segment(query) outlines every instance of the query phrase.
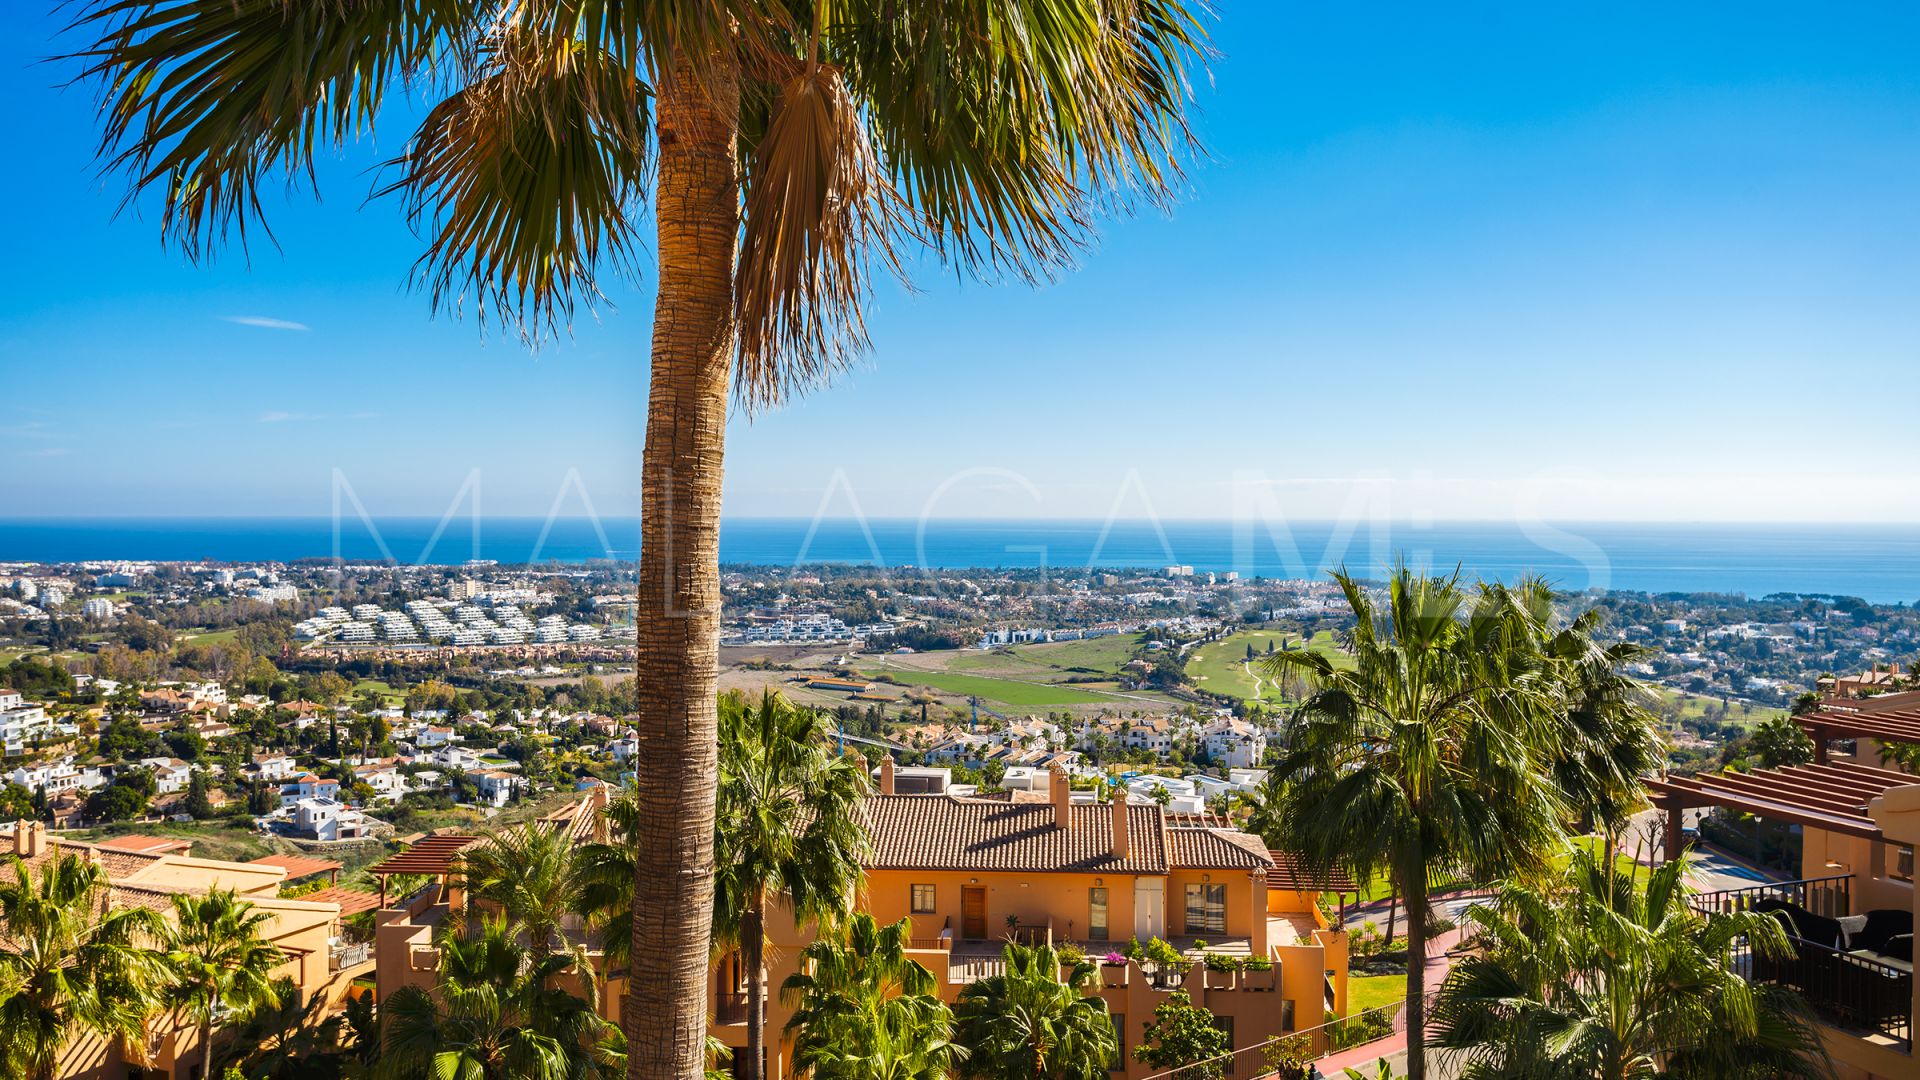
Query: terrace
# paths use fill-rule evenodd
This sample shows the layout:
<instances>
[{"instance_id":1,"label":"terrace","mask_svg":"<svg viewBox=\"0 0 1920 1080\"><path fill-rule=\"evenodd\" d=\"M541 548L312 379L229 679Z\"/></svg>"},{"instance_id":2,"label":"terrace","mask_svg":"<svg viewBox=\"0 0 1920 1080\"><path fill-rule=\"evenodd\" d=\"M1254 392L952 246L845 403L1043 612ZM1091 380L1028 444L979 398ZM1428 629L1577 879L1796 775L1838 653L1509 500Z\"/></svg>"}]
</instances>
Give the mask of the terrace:
<instances>
[{"instance_id":1,"label":"terrace","mask_svg":"<svg viewBox=\"0 0 1920 1080\"><path fill-rule=\"evenodd\" d=\"M1856 763L1831 761L1822 746L1821 761L1807 765L1663 779L1652 783L1656 804L1667 812L1667 852L1680 851L1683 810L1717 806L1800 827L1803 841L1802 878L1699 894L1693 904L1707 914L1747 911L1772 912L1788 932L1790 953L1783 957L1759 955L1743 944L1738 963L1749 980L1790 987L1800 992L1831 1028L1903 1054L1911 1053L1914 1008L1912 846L1885 833L1882 819L1920 808L1920 777Z\"/></svg>"}]
</instances>

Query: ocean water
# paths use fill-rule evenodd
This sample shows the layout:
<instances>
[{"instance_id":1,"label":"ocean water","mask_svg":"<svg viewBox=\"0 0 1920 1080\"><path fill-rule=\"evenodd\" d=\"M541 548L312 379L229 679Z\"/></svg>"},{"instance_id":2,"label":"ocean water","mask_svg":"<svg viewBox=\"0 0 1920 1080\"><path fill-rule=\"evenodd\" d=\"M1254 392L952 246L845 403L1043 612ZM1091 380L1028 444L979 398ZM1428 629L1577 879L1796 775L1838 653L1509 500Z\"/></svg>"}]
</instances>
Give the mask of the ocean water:
<instances>
[{"instance_id":1,"label":"ocean water","mask_svg":"<svg viewBox=\"0 0 1920 1080\"><path fill-rule=\"evenodd\" d=\"M728 519L721 530L723 562L790 566L817 563L859 564L889 568L1126 568L1189 564L1199 573L1236 571L1243 577L1319 577L1335 566L1376 575L1398 560L1494 580L1539 573L1565 588L1763 595L1779 592L1851 595L1877 602L1920 602L1920 525L1629 524L1395 523L1220 521ZM224 518L0 519L0 560L55 562L102 559L197 561L387 560L403 564L458 564L477 558L510 563L636 559L640 522L630 518L539 518L432 519Z\"/></svg>"}]
</instances>

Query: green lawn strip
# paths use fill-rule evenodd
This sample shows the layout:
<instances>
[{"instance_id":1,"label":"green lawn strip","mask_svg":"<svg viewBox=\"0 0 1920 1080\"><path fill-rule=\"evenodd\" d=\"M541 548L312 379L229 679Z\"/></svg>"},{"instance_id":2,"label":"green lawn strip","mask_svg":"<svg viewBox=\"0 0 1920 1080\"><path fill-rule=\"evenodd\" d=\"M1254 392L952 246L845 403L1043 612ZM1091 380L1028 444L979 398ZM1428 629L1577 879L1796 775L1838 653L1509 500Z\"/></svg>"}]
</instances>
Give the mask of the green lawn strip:
<instances>
[{"instance_id":1,"label":"green lawn strip","mask_svg":"<svg viewBox=\"0 0 1920 1080\"><path fill-rule=\"evenodd\" d=\"M1348 1005L1347 1016L1353 1016L1389 1005L1403 1004L1405 1000L1407 975L1402 974L1368 976L1350 975L1347 983Z\"/></svg>"},{"instance_id":2,"label":"green lawn strip","mask_svg":"<svg viewBox=\"0 0 1920 1080\"><path fill-rule=\"evenodd\" d=\"M884 672L904 687L922 686L952 694L970 696L1014 706L1030 706L1091 704L1114 700L1112 696L1049 683L1035 683L948 672L942 673L892 669ZM864 673L870 679L883 672L871 670Z\"/></svg>"}]
</instances>

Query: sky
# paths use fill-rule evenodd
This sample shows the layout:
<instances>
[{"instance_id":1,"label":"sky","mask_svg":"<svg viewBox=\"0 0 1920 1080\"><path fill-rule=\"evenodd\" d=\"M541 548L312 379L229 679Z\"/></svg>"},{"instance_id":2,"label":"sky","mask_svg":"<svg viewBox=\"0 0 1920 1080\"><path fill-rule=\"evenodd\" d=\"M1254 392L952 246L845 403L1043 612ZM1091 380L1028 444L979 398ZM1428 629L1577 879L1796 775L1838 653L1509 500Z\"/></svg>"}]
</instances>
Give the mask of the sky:
<instances>
[{"instance_id":1,"label":"sky","mask_svg":"<svg viewBox=\"0 0 1920 1080\"><path fill-rule=\"evenodd\" d=\"M1920 335L1920 8L1904 4L1313 4L1220 0L1212 27L1217 55L1194 91L1194 121L1206 149L1175 208L1107 221L1076 269L1043 286L965 281L923 264L909 289L883 282L873 299L871 356L833 385L763 416L734 416L728 449L727 512L738 516L1170 517L1387 515L1417 520L1920 521L1920 427L1909 418ZM408 275L423 246L393 199L369 199L377 163L400 150L421 102L396 103L373 137L322 163L317 201L301 183L269 194L275 238L197 265L161 244L153 203L121 208L123 187L95 167L93 101L59 62L59 20L22 15L0 45L5 260L0 260L0 516L328 515L339 492L375 515L439 514L477 489L485 514L636 512L653 282L648 268L537 353L510 336L432 306Z\"/></svg>"}]
</instances>

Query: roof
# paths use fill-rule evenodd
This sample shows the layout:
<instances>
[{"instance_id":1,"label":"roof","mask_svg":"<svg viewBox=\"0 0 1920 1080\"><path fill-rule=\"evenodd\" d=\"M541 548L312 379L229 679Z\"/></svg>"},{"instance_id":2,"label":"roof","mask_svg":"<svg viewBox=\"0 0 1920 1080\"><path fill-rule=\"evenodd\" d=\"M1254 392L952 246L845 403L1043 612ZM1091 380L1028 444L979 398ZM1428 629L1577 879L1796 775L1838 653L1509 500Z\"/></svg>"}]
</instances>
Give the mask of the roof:
<instances>
[{"instance_id":1,"label":"roof","mask_svg":"<svg viewBox=\"0 0 1920 1080\"><path fill-rule=\"evenodd\" d=\"M379 876L394 874L443 874L448 872L460 850L479 840L478 836L462 834L438 834L427 836L412 846L369 868L368 873Z\"/></svg>"},{"instance_id":2,"label":"roof","mask_svg":"<svg viewBox=\"0 0 1920 1080\"><path fill-rule=\"evenodd\" d=\"M1920 776L1860 765L1831 763L1687 776L1673 776L1648 782L1653 790L1686 806L1718 805L1774 820L1871 840L1881 840L1880 828L1867 810L1871 801L1893 788L1920 784Z\"/></svg>"},{"instance_id":3,"label":"roof","mask_svg":"<svg viewBox=\"0 0 1920 1080\"><path fill-rule=\"evenodd\" d=\"M1808 713L1795 717L1797 723L1816 739L1865 737L1920 742L1920 691L1909 691L1862 699L1830 698L1822 700Z\"/></svg>"},{"instance_id":4,"label":"roof","mask_svg":"<svg viewBox=\"0 0 1920 1080\"><path fill-rule=\"evenodd\" d=\"M285 869L287 881L293 881L323 873L337 871L342 868L342 863L296 855L269 855L249 861L253 865Z\"/></svg>"},{"instance_id":5,"label":"roof","mask_svg":"<svg viewBox=\"0 0 1920 1080\"><path fill-rule=\"evenodd\" d=\"M1055 827L1051 804L967 799L944 796L882 795L869 798L866 807L874 850L866 861L868 869L896 869L1165 874L1168 867L1168 847L1159 806L1128 806L1129 854L1123 859L1113 855L1113 810L1106 804L1072 804L1068 829Z\"/></svg>"},{"instance_id":6,"label":"roof","mask_svg":"<svg viewBox=\"0 0 1920 1080\"><path fill-rule=\"evenodd\" d=\"M94 846L100 849L140 854L157 855L175 852L185 852L191 849L192 841L139 834L127 834L98 842Z\"/></svg>"},{"instance_id":7,"label":"roof","mask_svg":"<svg viewBox=\"0 0 1920 1080\"><path fill-rule=\"evenodd\" d=\"M303 895L299 899L309 902L337 904L343 917L379 908L380 896L368 892L340 887L331 887Z\"/></svg>"}]
</instances>

